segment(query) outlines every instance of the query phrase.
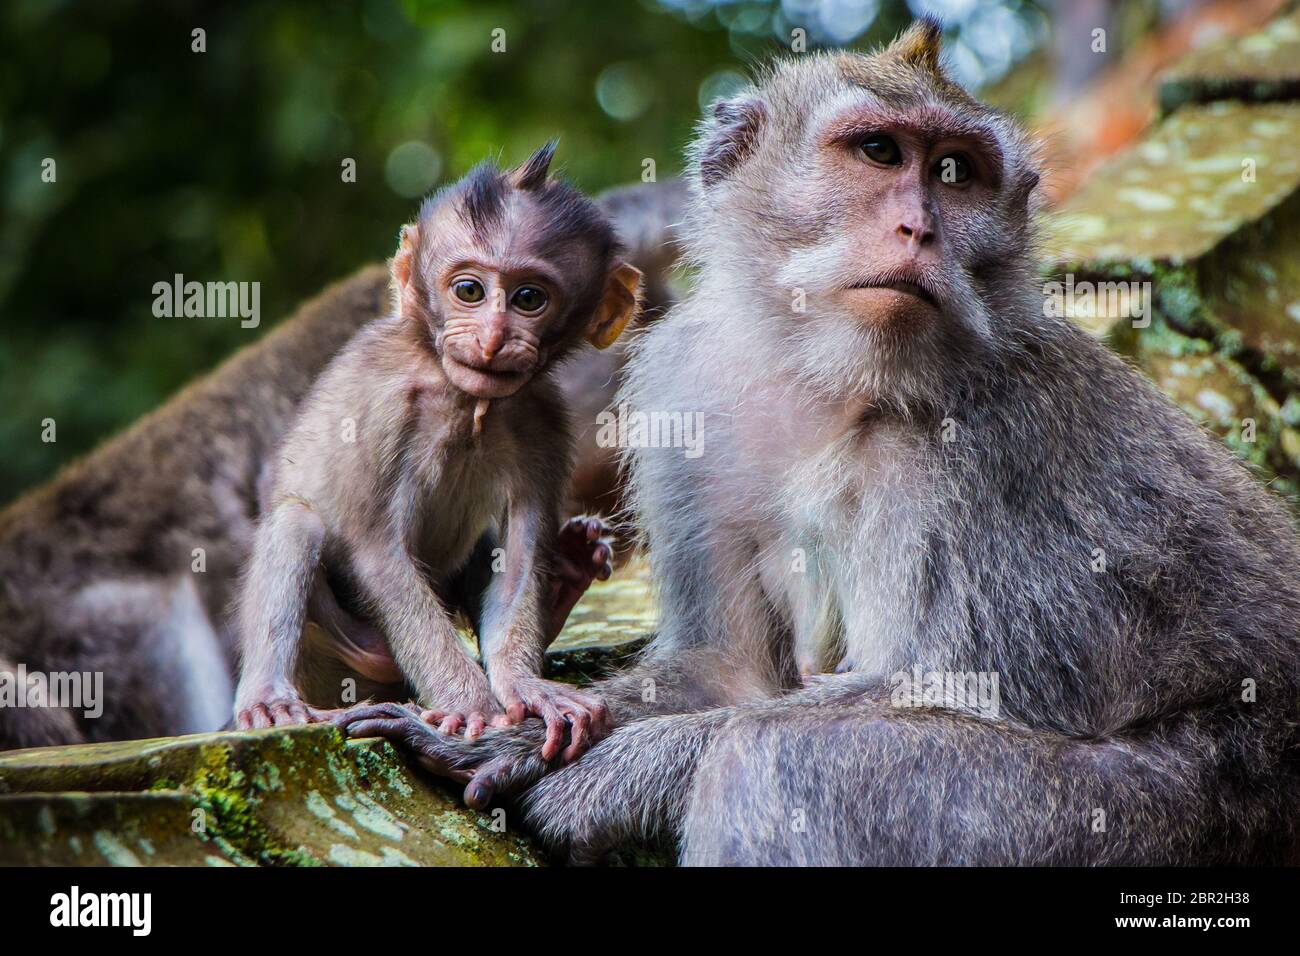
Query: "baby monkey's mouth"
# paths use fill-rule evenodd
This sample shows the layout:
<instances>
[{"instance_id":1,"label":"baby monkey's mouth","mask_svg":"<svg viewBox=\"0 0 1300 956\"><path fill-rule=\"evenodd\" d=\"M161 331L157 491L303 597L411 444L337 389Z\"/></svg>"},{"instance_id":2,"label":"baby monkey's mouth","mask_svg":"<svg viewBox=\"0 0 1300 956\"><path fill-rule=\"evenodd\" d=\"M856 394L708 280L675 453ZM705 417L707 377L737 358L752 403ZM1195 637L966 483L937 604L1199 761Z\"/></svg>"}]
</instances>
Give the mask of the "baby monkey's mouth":
<instances>
[{"instance_id":1,"label":"baby monkey's mouth","mask_svg":"<svg viewBox=\"0 0 1300 956\"><path fill-rule=\"evenodd\" d=\"M482 398L504 398L516 392L532 375L532 369L495 369L478 362L470 363L450 354L444 354L443 366L453 385L472 396Z\"/></svg>"}]
</instances>

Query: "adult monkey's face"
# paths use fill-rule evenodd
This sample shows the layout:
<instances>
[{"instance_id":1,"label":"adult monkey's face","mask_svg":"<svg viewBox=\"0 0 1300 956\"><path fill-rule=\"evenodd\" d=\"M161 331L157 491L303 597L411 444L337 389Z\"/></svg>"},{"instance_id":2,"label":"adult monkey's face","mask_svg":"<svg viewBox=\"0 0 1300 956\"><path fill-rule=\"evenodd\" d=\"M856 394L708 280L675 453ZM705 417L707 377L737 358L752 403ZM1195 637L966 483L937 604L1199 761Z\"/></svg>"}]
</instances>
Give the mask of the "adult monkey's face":
<instances>
[{"instance_id":1,"label":"adult monkey's face","mask_svg":"<svg viewBox=\"0 0 1300 956\"><path fill-rule=\"evenodd\" d=\"M826 350L820 361L846 369L845 353L864 363L886 358L900 375L917 356L997 344L996 311L1004 282L1019 279L1027 248L1028 199L1038 181L1028 141L1010 121L976 101L944 76L939 65L940 30L936 24L921 20L885 50L870 56L846 53L810 55L778 61L750 90L716 105L695 150L702 204L692 233L699 260L726 267L731 285L742 279L758 309L789 319L789 333L808 343L812 336Z\"/></svg>"}]
</instances>

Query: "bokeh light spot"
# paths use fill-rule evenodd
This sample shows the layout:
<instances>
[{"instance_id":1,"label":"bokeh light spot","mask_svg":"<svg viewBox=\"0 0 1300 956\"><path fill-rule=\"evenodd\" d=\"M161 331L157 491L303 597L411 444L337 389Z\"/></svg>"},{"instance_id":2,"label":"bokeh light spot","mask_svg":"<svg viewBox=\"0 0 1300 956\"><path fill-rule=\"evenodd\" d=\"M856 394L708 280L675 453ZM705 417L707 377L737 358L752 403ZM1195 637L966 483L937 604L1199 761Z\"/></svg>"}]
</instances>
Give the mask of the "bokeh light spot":
<instances>
[{"instance_id":1,"label":"bokeh light spot","mask_svg":"<svg viewBox=\"0 0 1300 956\"><path fill-rule=\"evenodd\" d=\"M652 79L644 69L633 63L617 63L607 67L598 75L595 86L596 99L603 110L611 117L623 121L636 119L645 113L653 99L654 87Z\"/></svg>"},{"instance_id":2,"label":"bokeh light spot","mask_svg":"<svg viewBox=\"0 0 1300 956\"><path fill-rule=\"evenodd\" d=\"M393 149L386 160L385 174L388 185L397 194L406 198L418 197L429 191L438 180L442 170L442 159L439 153L426 143L409 140Z\"/></svg>"}]
</instances>

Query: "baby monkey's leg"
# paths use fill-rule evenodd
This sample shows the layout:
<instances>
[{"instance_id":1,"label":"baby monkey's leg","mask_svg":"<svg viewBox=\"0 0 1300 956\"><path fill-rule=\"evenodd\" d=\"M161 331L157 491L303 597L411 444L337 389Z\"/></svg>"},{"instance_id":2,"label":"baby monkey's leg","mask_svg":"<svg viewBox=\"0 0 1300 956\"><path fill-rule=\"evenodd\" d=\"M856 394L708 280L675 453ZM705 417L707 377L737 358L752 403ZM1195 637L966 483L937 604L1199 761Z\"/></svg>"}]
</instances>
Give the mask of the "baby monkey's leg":
<instances>
[{"instance_id":1,"label":"baby monkey's leg","mask_svg":"<svg viewBox=\"0 0 1300 956\"><path fill-rule=\"evenodd\" d=\"M502 711L485 674L463 643L449 608L431 586L424 573L409 554L386 548L361 553L356 563L357 579L374 608L376 622L387 637L388 645L403 674L425 705L446 713L441 729L452 734L471 722L484 722Z\"/></svg>"},{"instance_id":2,"label":"baby monkey's leg","mask_svg":"<svg viewBox=\"0 0 1300 956\"><path fill-rule=\"evenodd\" d=\"M595 580L606 580L611 576L613 556L612 531L598 516L578 516L568 520L561 528L558 536L554 564L554 574L550 594L550 614L547 633L548 645L559 636L568 617L576 603Z\"/></svg>"},{"instance_id":3,"label":"baby monkey's leg","mask_svg":"<svg viewBox=\"0 0 1300 956\"><path fill-rule=\"evenodd\" d=\"M518 674L509 685L509 689L502 698L508 721L520 721L529 713L542 717L551 731L543 745L543 757L550 760L565 742L553 731L567 724L568 742L562 753L565 763L574 760L595 742L607 735L612 726L608 708L600 697L568 684L546 680L535 674ZM547 645L559 635L573 607L594 580L606 580L612 572L613 552L609 528L598 517L578 516L565 522L558 534L548 597L550 615L547 624Z\"/></svg>"},{"instance_id":4,"label":"baby monkey's leg","mask_svg":"<svg viewBox=\"0 0 1300 956\"><path fill-rule=\"evenodd\" d=\"M548 596L546 640L548 646L559 636L574 606L595 580L607 580L612 575L614 558L613 531L600 517L581 515L568 519L560 528L552 561L553 575ZM494 529L483 534L466 565L449 588L450 597L455 606L466 615L475 633L479 634L484 597L493 575L492 564L500 540Z\"/></svg>"},{"instance_id":5,"label":"baby monkey's leg","mask_svg":"<svg viewBox=\"0 0 1300 956\"><path fill-rule=\"evenodd\" d=\"M551 757L563 746L562 727L569 726L569 747L565 749L566 758L572 759L607 731L607 710L600 699L568 685L542 679L535 674L522 674L511 682L501 701L507 711L490 722L494 727L520 722L529 712L548 720L555 732L548 737L547 748ZM580 516L569 519L559 530L551 564L553 571L545 607L546 645L559 635L573 607L593 581L607 579L612 573L613 550L608 527L597 517ZM483 535L469 562L452 587L452 598L470 619L478 633L485 593L492 578L492 560L499 541L494 531ZM436 707L422 713L422 719L433 725L445 724L447 713ZM480 735L487 725L479 719L466 724L467 735L472 739Z\"/></svg>"},{"instance_id":6,"label":"baby monkey's leg","mask_svg":"<svg viewBox=\"0 0 1300 956\"><path fill-rule=\"evenodd\" d=\"M606 580L612 572L612 550L608 527L598 518L581 516L570 519L560 530L553 559L555 575L550 594L548 644L557 637L574 605L594 580ZM323 575L318 574L309 605L309 617L324 630L317 632L332 645L314 649L340 660L371 682L395 684L402 680L401 672L382 633L375 626L352 615L339 604ZM492 578L492 559L500 540L494 531L484 532L465 567L447 589L450 603L467 616L476 634L479 630L484 594ZM471 738L480 735L486 725L486 714L468 717L465 727ZM425 710L424 719L435 726L445 723L450 713L444 709ZM317 708L315 719L328 719L335 711ZM497 725L508 723L503 714Z\"/></svg>"}]
</instances>

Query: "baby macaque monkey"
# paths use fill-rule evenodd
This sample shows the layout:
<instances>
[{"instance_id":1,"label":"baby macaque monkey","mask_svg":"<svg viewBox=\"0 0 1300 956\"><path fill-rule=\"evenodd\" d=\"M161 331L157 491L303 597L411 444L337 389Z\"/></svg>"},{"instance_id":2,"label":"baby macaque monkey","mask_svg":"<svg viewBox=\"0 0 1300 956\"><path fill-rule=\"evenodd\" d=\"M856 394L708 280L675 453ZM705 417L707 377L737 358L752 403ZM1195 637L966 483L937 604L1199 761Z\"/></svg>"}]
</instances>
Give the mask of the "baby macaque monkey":
<instances>
[{"instance_id":1,"label":"baby macaque monkey","mask_svg":"<svg viewBox=\"0 0 1300 956\"><path fill-rule=\"evenodd\" d=\"M554 142L509 173L485 164L425 202L415 224L404 227L392 265L396 310L361 330L320 376L281 446L240 601L243 668L234 708L238 727L298 724L319 718L316 706L339 704L339 668L363 679L363 692L393 696L413 690L441 731L477 737L484 728L538 716L548 727L542 757L573 759L608 729L608 714L599 698L542 678L543 654L573 600L553 596L558 514L572 461L567 409L549 371L585 340L602 349L614 342L638 307L641 273L625 261L613 227L590 200L548 175ZM458 608L475 618L485 673L465 650L452 620ZM603 563L595 521L566 525L565 533ZM493 547L500 517L505 547Z\"/></svg>"}]
</instances>

